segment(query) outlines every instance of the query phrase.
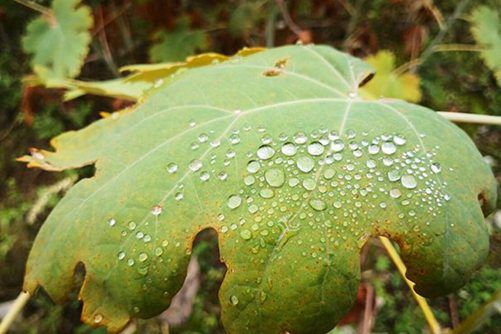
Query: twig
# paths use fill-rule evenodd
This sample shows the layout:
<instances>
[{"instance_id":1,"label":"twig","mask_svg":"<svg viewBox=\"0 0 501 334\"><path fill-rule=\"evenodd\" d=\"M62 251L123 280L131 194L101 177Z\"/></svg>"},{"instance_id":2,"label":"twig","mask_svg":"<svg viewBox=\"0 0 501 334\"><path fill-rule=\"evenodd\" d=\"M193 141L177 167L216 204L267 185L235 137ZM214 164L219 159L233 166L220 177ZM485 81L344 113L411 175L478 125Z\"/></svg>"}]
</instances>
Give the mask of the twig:
<instances>
[{"instance_id":1,"label":"twig","mask_svg":"<svg viewBox=\"0 0 501 334\"><path fill-rule=\"evenodd\" d=\"M276 0L277 7L278 7L286 24L291 31L301 40L301 36L302 30L292 19L289 12L284 0Z\"/></svg>"},{"instance_id":2,"label":"twig","mask_svg":"<svg viewBox=\"0 0 501 334\"><path fill-rule=\"evenodd\" d=\"M34 2L27 0L13 0L16 2L40 13L49 17L53 17L53 13L51 9Z\"/></svg>"},{"instance_id":3,"label":"twig","mask_svg":"<svg viewBox=\"0 0 501 334\"><path fill-rule=\"evenodd\" d=\"M273 1L269 1L267 11L268 9L268 15L266 23L265 32L265 42L267 48L273 47L275 42L275 26L276 12L276 8Z\"/></svg>"},{"instance_id":4,"label":"twig","mask_svg":"<svg viewBox=\"0 0 501 334\"><path fill-rule=\"evenodd\" d=\"M451 121L461 123L469 123L489 125L501 125L501 116L482 115L474 114L463 113L453 112L446 112L442 111L437 114Z\"/></svg>"},{"instance_id":5,"label":"twig","mask_svg":"<svg viewBox=\"0 0 501 334\"><path fill-rule=\"evenodd\" d=\"M481 46L472 44L440 44L435 46L433 51L436 52L444 52L459 51L476 52L480 52L484 50L485 50L485 48Z\"/></svg>"},{"instance_id":6,"label":"twig","mask_svg":"<svg viewBox=\"0 0 501 334\"><path fill-rule=\"evenodd\" d=\"M448 300L449 308L452 328L454 328L458 327L460 322L457 305L457 302L455 298L454 294L450 294L447 296Z\"/></svg>"},{"instance_id":7,"label":"twig","mask_svg":"<svg viewBox=\"0 0 501 334\"><path fill-rule=\"evenodd\" d=\"M12 306L9 310L5 317L2 320L0 324L0 334L5 334L9 328L10 326L17 317L29 299L30 298L30 294L26 292L21 292L14 302Z\"/></svg>"},{"instance_id":8,"label":"twig","mask_svg":"<svg viewBox=\"0 0 501 334\"><path fill-rule=\"evenodd\" d=\"M405 275L406 271L405 265L397 252L388 238L380 236L379 238L385 249L397 268L401 276L409 287L414 298L420 307L432 333L435 334L441 334L441 328L432 311L425 299L417 294L414 290L414 283L407 279Z\"/></svg>"}]
</instances>

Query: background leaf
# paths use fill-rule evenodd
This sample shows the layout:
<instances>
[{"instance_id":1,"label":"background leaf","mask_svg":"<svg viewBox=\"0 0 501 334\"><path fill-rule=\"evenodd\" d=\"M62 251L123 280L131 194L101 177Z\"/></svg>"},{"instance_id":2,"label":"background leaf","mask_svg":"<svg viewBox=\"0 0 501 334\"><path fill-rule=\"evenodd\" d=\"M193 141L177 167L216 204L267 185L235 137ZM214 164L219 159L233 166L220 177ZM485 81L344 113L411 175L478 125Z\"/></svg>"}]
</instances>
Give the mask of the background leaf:
<instances>
[{"instance_id":1,"label":"background leaf","mask_svg":"<svg viewBox=\"0 0 501 334\"><path fill-rule=\"evenodd\" d=\"M105 325L112 331L119 331L131 317L150 317L164 310L184 279L193 241L199 231L209 228L217 230L222 261L229 267L220 290L223 323L229 333L324 333L348 311L356 296L360 277L359 252L370 236L385 235L397 241L408 268L407 276L416 283L416 291L426 296L444 295L462 285L485 259L488 249L488 232L482 216L493 208L497 194L492 173L467 135L431 110L397 100L362 100L358 95L358 85L373 73L370 65L326 46L291 46L272 49L246 57L185 71L133 110L103 119L82 130L61 135L52 141L55 152L37 151L22 160L49 170L69 169L96 163L96 176L78 182L51 213L37 237L28 261L24 287L31 293L40 285L57 301L63 300L71 289L75 265L83 263L86 273L80 295L84 303L82 318L91 325Z\"/></svg>"},{"instance_id":2,"label":"background leaf","mask_svg":"<svg viewBox=\"0 0 501 334\"><path fill-rule=\"evenodd\" d=\"M474 10L470 18L472 22L471 31L478 44L486 48L480 53L486 64L494 73L499 86L501 86L501 23L498 10L490 8L486 6L480 6Z\"/></svg>"},{"instance_id":3,"label":"background leaf","mask_svg":"<svg viewBox=\"0 0 501 334\"><path fill-rule=\"evenodd\" d=\"M45 68L45 77L53 79L72 78L78 75L82 66L89 49L89 44L91 40L89 30L92 26L93 20L91 14L90 7L79 5L80 0L54 0L51 9L51 16L44 15L34 20L28 25L26 34L23 39L23 47L26 52L32 55L31 63L33 67Z\"/></svg>"}]
</instances>

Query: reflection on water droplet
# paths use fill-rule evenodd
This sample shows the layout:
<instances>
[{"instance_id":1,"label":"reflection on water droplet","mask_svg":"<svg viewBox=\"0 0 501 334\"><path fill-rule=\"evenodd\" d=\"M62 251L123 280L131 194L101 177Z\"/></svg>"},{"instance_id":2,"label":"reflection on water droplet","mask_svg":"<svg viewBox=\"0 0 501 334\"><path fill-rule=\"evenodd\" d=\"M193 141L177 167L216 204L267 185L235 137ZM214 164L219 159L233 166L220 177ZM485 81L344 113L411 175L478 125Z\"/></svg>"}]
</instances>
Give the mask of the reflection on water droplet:
<instances>
[{"instance_id":1,"label":"reflection on water droplet","mask_svg":"<svg viewBox=\"0 0 501 334\"><path fill-rule=\"evenodd\" d=\"M306 156L301 156L303 157L299 157L296 162L297 166L302 172L306 173L310 172L313 168L314 166L314 162L311 158Z\"/></svg>"},{"instance_id":2,"label":"reflection on water droplet","mask_svg":"<svg viewBox=\"0 0 501 334\"><path fill-rule=\"evenodd\" d=\"M238 297L234 295L233 294L230 298L230 301L232 305L236 306L239 302Z\"/></svg>"},{"instance_id":3,"label":"reflection on water droplet","mask_svg":"<svg viewBox=\"0 0 501 334\"><path fill-rule=\"evenodd\" d=\"M282 146L281 151L284 155L289 156L293 156L295 155L297 151L297 147L293 143L289 142L287 143L286 143Z\"/></svg>"},{"instance_id":4,"label":"reflection on water droplet","mask_svg":"<svg viewBox=\"0 0 501 334\"><path fill-rule=\"evenodd\" d=\"M263 160L267 160L271 158L275 154L275 150L270 146L266 145L262 145L257 151L257 153L256 153L259 158Z\"/></svg>"},{"instance_id":5,"label":"reflection on water droplet","mask_svg":"<svg viewBox=\"0 0 501 334\"><path fill-rule=\"evenodd\" d=\"M274 168L274 169L267 170L265 174L265 178L268 184L273 187L278 187L282 186L285 180L285 176L283 171L282 169Z\"/></svg>"},{"instance_id":6,"label":"reflection on water droplet","mask_svg":"<svg viewBox=\"0 0 501 334\"><path fill-rule=\"evenodd\" d=\"M227 204L230 209L234 209L239 207L241 205L242 201L241 197L238 195L231 195L228 199L228 200Z\"/></svg>"},{"instance_id":7,"label":"reflection on water droplet","mask_svg":"<svg viewBox=\"0 0 501 334\"><path fill-rule=\"evenodd\" d=\"M318 156L322 154L324 151L324 147L321 143L317 142L314 142L310 144L307 149L308 153L314 156Z\"/></svg>"},{"instance_id":8,"label":"reflection on water droplet","mask_svg":"<svg viewBox=\"0 0 501 334\"><path fill-rule=\"evenodd\" d=\"M370 154L375 154L379 153L380 149L380 147L376 145L370 145L368 148L369 155Z\"/></svg>"},{"instance_id":9,"label":"reflection on water droplet","mask_svg":"<svg viewBox=\"0 0 501 334\"><path fill-rule=\"evenodd\" d=\"M416 179L411 175L406 175L408 174L401 176L401 181L402 185L406 188L411 189L415 188L417 185Z\"/></svg>"}]
</instances>

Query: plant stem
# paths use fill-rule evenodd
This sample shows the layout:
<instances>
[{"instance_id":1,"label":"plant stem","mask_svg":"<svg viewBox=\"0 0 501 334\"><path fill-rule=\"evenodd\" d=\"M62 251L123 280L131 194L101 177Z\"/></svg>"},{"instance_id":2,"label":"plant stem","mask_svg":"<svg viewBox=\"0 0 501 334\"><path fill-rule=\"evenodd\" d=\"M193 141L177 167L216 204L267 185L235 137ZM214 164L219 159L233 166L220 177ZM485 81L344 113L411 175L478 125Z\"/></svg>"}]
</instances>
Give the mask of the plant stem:
<instances>
[{"instance_id":1,"label":"plant stem","mask_svg":"<svg viewBox=\"0 0 501 334\"><path fill-rule=\"evenodd\" d=\"M21 292L14 302L4 318L2 320L0 324L0 334L5 334L13 322L17 317L29 299L31 297L29 293L25 292Z\"/></svg>"},{"instance_id":2,"label":"plant stem","mask_svg":"<svg viewBox=\"0 0 501 334\"><path fill-rule=\"evenodd\" d=\"M443 112L437 112L441 116L451 121L461 123L471 123L489 125L501 125L501 116L497 116L483 115L464 113L450 112Z\"/></svg>"},{"instance_id":3,"label":"plant stem","mask_svg":"<svg viewBox=\"0 0 501 334\"><path fill-rule=\"evenodd\" d=\"M443 44L435 45L434 50L434 52L444 52L459 51L476 52L480 52L484 50L485 50L485 48L481 46L474 44L457 44L452 43L454 44Z\"/></svg>"},{"instance_id":4,"label":"plant stem","mask_svg":"<svg viewBox=\"0 0 501 334\"><path fill-rule=\"evenodd\" d=\"M51 9L48 8L37 3L27 0L13 0L16 2L40 13L44 15L51 16L52 16L52 12Z\"/></svg>"},{"instance_id":5,"label":"plant stem","mask_svg":"<svg viewBox=\"0 0 501 334\"><path fill-rule=\"evenodd\" d=\"M401 276L409 287L411 291L414 298L420 307L432 333L435 334L441 334L441 329L439 324L432 312L432 311L425 299L417 294L414 290L414 283L407 279L405 275L406 271L406 268L399 255L394 247L388 238L380 236L379 238L386 250L391 259L397 268Z\"/></svg>"}]
</instances>

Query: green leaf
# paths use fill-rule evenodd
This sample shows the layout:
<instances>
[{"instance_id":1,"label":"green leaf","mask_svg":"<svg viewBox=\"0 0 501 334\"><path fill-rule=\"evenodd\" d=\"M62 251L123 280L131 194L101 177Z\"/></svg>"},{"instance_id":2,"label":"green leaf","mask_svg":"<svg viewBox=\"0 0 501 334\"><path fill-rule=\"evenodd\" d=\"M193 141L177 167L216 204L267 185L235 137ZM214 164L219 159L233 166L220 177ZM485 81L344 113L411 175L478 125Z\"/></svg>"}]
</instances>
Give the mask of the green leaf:
<instances>
[{"instance_id":1,"label":"green leaf","mask_svg":"<svg viewBox=\"0 0 501 334\"><path fill-rule=\"evenodd\" d=\"M31 63L34 68L45 68L45 72L46 78L52 79L73 78L79 74L85 58L89 50L89 45L91 38L89 31L93 23L90 8L79 4L80 0L54 0L52 4L50 15L44 15L34 20L28 24L26 34L23 38L22 42L24 50L32 56Z\"/></svg>"},{"instance_id":2,"label":"green leaf","mask_svg":"<svg viewBox=\"0 0 501 334\"><path fill-rule=\"evenodd\" d=\"M374 67L378 75L366 85L361 90L363 96L369 99L379 99L380 97L391 98L397 98L406 100L410 102L417 102L421 100L420 81L417 75L409 73L399 74L395 73L395 56L391 51L383 50L374 55L370 56L365 60Z\"/></svg>"},{"instance_id":3,"label":"green leaf","mask_svg":"<svg viewBox=\"0 0 501 334\"><path fill-rule=\"evenodd\" d=\"M180 61L193 54L197 51L205 50L208 46L208 35L202 30L191 30L189 19L188 17L181 17L176 23L174 30L169 32L162 30L157 32L154 36L154 41L156 42L150 49L149 54L152 62L165 62Z\"/></svg>"},{"instance_id":4,"label":"green leaf","mask_svg":"<svg viewBox=\"0 0 501 334\"><path fill-rule=\"evenodd\" d=\"M473 12L470 19L472 23L471 31L477 43L486 48L480 53L486 65L494 72L498 85L501 86L501 23L498 10L490 8L486 6L478 6Z\"/></svg>"},{"instance_id":5,"label":"green leaf","mask_svg":"<svg viewBox=\"0 0 501 334\"><path fill-rule=\"evenodd\" d=\"M213 228L218 234L221 257L228 269L219 293L224 325L228 333L325 333L335 325L355 301L360 278L359 251L371 236L384 235L398 242L416 292L426 296L444 295L462 285L483 262L488 252L488 232L482 214L492 210L497 194L493 175L467 134L429 109L397 100L363 100L357 95L359 84L371 75L371 68L362 61L325 46L294 46L272 49L218 64L185 70L131 111L103 119L81 130L64 134L51 141L56 152L36 151L20 160L52 171L96 164L96 176L79 181L58 204L39 232L28 260L24 288L32 294L40 285L57 301L63 301L71 287L75 265L82 263L87 273L79 295L84 302L82 319L95 326L104 325L115 333L133 317L152 317L166 308L184 280L193 240L202 229Z\"/></svg>"}]
</instances>

